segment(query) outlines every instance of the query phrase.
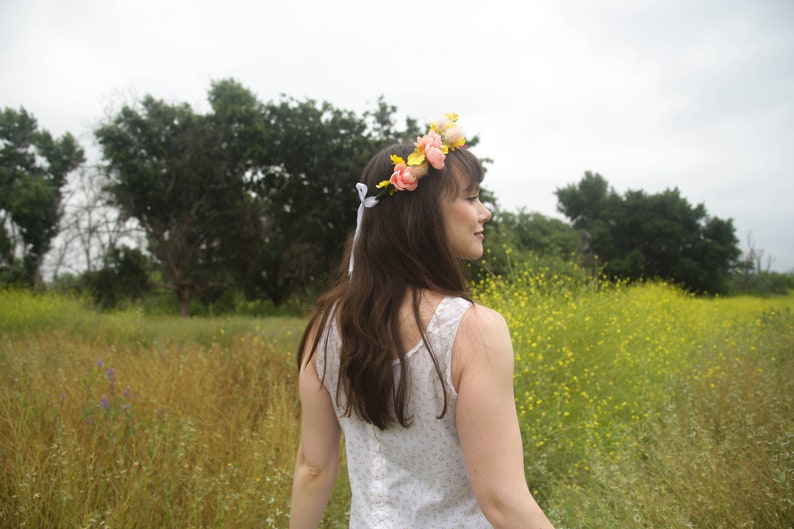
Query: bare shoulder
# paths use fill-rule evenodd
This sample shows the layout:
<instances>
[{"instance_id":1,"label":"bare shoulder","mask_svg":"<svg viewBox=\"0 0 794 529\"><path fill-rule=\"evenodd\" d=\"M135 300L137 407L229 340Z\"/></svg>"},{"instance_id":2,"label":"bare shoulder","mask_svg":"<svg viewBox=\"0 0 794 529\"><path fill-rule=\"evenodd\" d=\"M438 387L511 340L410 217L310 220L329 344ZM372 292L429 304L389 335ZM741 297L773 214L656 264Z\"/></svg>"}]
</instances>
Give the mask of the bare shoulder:
<instances>
[{"instance_id":1,"label":"bare shoulder","mask_svg":"<svg viewBox=\"0 0 794 529\"><path fill-rule=\"evenodd\" d=\"M464 315L460 322L459 335L462 338L469 338L477 336L481 339L489 340L496 339L507 339L509 342L509 332L507 324L503 316L497 311L482 305L475 303Z\"/></svg>"},{"instance_id":2,"label":"bare shoulder","mask_svg":"<svg viewBox=\"0 0 794 529\"><path fill-rule=\"evenodd\" d=\"M453 347L452 372L454 386L459 390L462 377L468 372L473 374L489 372L499 372L505 377L511 377L514 365L513 349L508 326L503 316L497 311L481 305L475 304L463 315Z\"/></svg>"}]
</instances>

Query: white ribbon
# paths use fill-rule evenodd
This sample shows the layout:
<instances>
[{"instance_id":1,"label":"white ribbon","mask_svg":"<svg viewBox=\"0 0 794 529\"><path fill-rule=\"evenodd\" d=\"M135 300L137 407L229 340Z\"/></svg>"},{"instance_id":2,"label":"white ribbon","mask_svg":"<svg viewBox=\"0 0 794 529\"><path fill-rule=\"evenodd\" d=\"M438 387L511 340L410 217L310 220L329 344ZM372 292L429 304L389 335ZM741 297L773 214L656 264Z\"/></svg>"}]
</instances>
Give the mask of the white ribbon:
<instances>
[{"instance_id":1,"label":"white ribbon","mask_svg":"<svg viewBox=\"0 0 794 529\"><path fill-rule=\"evenodd\" d=\"M354 235L353 246L351 251L348 274L351 275L354 267L354 260L353 256L357 242L359 237L360 227L363 215L364 209L373 207L378 204L378 199L374 196L367 197L366 195L368 190L366 185L362 183L357 183L356 186L360 200L360 204L357 211L357 222Z\"/></svg>"}]
</instances>

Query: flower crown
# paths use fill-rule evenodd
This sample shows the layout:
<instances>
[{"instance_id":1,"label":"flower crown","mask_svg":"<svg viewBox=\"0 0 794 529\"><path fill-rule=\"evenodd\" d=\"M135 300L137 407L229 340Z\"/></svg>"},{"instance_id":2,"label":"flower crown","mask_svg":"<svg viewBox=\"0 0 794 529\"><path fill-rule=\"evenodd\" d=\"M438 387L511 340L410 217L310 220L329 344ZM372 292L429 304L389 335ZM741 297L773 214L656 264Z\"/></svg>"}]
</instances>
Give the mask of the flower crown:
<instances>
[{"instance_id":1,"label":"flower crown","mask_svg":"<svg viewBox=\"0 0 794 529\"><path fill-rule=\"evenodd\" d=\"M465 148L465 140L463 132L456 124L458 118L457 114L446 114L431 124L429 131L415 142L415 149L408 157L407 162L397 155L392 154L391 159L394 165L394 171L389 179L381 181L376 187L381 190L376 196L367 196L368 189L365 183L355 184L360 200L360 204L357 213L357 219L353 242L354 248L358 240L363 213L366 208L371 208L377 205L380 199L387 195L392 195L397 191L411 191L415 190L420 179L427 174L430 165L437 170L444 169L446 154L459 148ZM352 275L354 264L353 252L350 253L348 276Z\"/></svg>"},{"instance_id":2,"label":"flower crown","mask_svg":"<svg viewBox=\"0 0 794 529\"><path fill-rule=\"evenodd\" d=\"M430 165L436 170L444 169L446 154L458 148L465 148L465 138L463 132L457 125L458 114L445 114L444 116L431 123L429 131L415 142L415 149L408 157L407 161L397 155L392 154L391 159L394 165L394 171L389 179L381 181L376 187L383 190L376 196L376 200L386 195L391 195L398 191L411 191L415 190L420 179L427 174Z\"/></svg>"}]
</instances>

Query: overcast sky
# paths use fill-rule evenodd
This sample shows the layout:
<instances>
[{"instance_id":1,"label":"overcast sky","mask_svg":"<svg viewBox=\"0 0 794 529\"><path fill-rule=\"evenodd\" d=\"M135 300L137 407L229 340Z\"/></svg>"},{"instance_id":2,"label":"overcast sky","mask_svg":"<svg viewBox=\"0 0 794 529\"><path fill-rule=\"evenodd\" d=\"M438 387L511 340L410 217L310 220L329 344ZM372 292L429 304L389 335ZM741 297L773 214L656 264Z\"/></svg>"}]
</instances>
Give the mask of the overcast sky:
<instances>
[{"instance_id":1,"label":"overcast sky","mask_svg":"<svg viewBox=\"0 0 794 529\"><path fill-rule=\"evenodd\" d=\"M41 127L57 135L70 131L93 154L91 130L111 110L146 94L173 102L188 102L199 112L207 111L206 94L213 79L235 78L265 102L285 94L300 99L310 98L359 113L372 107L380 95L405 115L427 122L445 112L458 112L463 129L482 138L475 154L494 159L485 183L506 210L521 208L557 217L555 189L578 181L587 170L601 173L619 194L634 188L653 193L676 187L694 205L703 202L710 215L733 219L743 250L750 232L755 246L774 258L773 270L794 271L794 29L794 0L777 0L439 1L311 0L290 2L227 0L0 0L0 107L24 107L36 117Z\"/></svg>"}]
</instances>

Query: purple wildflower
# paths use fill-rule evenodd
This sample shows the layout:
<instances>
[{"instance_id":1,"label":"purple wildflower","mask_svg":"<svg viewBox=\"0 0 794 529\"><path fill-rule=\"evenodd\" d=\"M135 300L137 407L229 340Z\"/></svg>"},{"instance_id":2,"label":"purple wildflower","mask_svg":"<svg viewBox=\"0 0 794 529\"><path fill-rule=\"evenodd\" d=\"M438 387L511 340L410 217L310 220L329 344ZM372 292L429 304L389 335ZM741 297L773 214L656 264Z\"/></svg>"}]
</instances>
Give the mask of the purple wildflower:
<instances>
[{"instance_id":1,"label":"purple wildflower","mask_svg":"<svg viewBox=\"0 0 794 529\"><path fill-rule=\"evenodd\" d=\"M107 411L110 407L110 403L109 399L106 395L102 395L100 399L100 406L103 410Z\"/></svg>"}]
</instances>

